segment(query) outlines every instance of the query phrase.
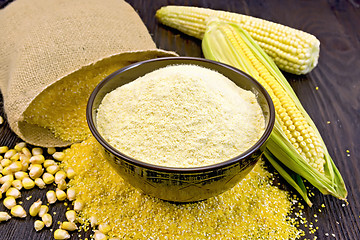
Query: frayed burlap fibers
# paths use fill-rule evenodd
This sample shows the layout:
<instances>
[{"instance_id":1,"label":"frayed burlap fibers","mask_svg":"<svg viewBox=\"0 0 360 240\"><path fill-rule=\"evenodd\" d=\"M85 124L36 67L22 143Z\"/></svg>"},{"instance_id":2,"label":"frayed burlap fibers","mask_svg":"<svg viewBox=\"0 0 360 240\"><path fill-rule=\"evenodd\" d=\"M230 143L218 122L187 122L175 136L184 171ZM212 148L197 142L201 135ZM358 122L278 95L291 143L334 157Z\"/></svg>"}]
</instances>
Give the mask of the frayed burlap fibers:
<instances>
[{"instance_id":1,"label":"frayed burlap fibers","mask_svg":"<svg viewBox=\"0 0 360 240\"><path fill-rule=\"evenodd\" d=\"M37 116L41 111L37 112L34 110L41 100L46 100L46 91L63 91L64 94L73 94L72 98L87 100L88 95L81 91L77 93L71 93L61 81L72 81L70 76L74 76L77 80L79 87L91 86L88 79L95 79L99 82L99 78L108 73L107 64L111 65L111 71L131 63L152 58L175 55L174 53L157 49L141 19L130 5L121 0L16 0L0 11L0 86L3 96L6 115L11 128L18 136L28 143L40 146L66 146L72 142L82 140L86 134L73 138L64 138L53 129L57 128L31 121L39 118L43 119L50 118L54 111L49 111L41 116ZM57 109L57 103L63 101L54 95L54 99L45 107ZM85 116L79 116L80 121L85 121ZM51 89L56 83L60 89ZM58 121L70 121L59 117Z\"/></svg>"}]
</instances>

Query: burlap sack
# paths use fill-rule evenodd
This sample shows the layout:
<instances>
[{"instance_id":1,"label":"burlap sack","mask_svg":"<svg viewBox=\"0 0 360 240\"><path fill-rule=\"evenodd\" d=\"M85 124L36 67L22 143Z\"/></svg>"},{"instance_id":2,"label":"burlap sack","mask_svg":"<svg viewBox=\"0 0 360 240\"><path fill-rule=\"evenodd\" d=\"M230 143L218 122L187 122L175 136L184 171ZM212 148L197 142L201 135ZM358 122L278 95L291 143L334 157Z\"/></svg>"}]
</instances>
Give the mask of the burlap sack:
<instances>
[{"instance_id":1,"label":"burlap sack","mask_svg":"<svg viewBox=\"0 0 360 240\"><path fill-rule=\"evenodd\" d=\"M45 89L59 80L83 67L113 56L130 59L135 61L176 54L157 49L142 21L130 5L121 0L16 0L0 11L0 87L4 100L4 107L10 127L17 135L28 143L40 146L65 146L69 144L54 137L52 133L46 129L24 122L23 113L32 101Z\"/></svg>"}]
</instances>

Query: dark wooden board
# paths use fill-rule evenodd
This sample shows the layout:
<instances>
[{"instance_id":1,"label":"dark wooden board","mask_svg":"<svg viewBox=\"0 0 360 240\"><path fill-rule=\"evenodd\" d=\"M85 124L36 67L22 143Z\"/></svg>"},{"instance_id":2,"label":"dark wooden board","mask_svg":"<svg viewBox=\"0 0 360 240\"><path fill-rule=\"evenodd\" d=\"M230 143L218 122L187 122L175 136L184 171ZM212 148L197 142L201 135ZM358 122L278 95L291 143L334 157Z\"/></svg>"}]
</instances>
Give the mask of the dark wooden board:
<instances>
[{"instance_id":1,"label":"dark wooden board","mask_svg":"<svg viewBox=\"0 0 360 240\"><path fill-rule=\"evenodd\" d=\"M304 208L308 221L315 221L314 214L317 214L318 222L314 225L319 227L316 233L317 239L360 239L360 168L359 164L360 146L360 12L360 0L343 1L339 0L318 0L314 1L302 0L270 0L266 1L256 0L219 0L215 1L165 0L148 1L142 0L127 0L140 15L158 47L163 49L175 51L182 56L202 57L200 41L159 24L154 17L156 9L169 4L200 6L242 13L258 17L300 29L315 35L321 42L319 65L309 74L302 76L297 76L290 74L285 74L306 109L313 119L322 135L335 162L343 176L349 192L348 200L349 206L331 196L323 196L318 191L313 190L316 196L311 198L314 204L313 208ZM33 220L28 217L26 219L14 220L0 224L0 239L52 239L52 231L44 230L37 234L33 228ZM11 131L6 121L0 128L0 145L8 145L13 146L18 139ZM26 209L35 198L44 198L44 192L39 190L23 191L23 201ZM65 209L63 204L59 203L51 208L58 213L54 217L54 222L62 220ZM79 236L75 233L71 239L82 239L89 236L88 232ZM0 7L5 7L9 0L0 0ZM0 113L3 117L2 98L0 98ZM27 201L26 197L32 195L32 200ZM0 204L0 211L4 210L2 204ZM324 202L326 208L320 208ZM348 157L346 150L351 151ZM283 181L284 187L289 187Z\"/></svg>"}]
</instances>

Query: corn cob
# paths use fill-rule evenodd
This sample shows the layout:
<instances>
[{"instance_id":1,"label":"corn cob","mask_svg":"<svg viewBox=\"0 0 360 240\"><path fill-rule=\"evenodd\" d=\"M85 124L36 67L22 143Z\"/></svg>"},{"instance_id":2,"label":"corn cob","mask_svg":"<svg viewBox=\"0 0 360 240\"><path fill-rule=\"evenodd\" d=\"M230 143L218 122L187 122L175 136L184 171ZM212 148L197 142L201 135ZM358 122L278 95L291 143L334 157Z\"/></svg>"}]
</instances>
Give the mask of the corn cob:
<instances>
[{"instance_id":1,"label":"corn cob","mask_svg":"<svg viewBox=\"0 0 360 240\"><path fill-rule=\"evenodd\" d=\"M156 16L162 24L169 26L196 38L202 39L206 28L207 23L213 16L221 20L238 24L252 36L252 37L274 61L281 70L295 74L305 74L311 71L318 63L320 43L318 39L314 36L305 32L282 25L261 19L245 15L234 13L203 8L180 6L168 6L160 8L156 13Z\"/></svg>"},{"instance_id":2,"label":"corn cob","mask_svg":"<svg viewBox=\"0 0 360 240\"><path fill-rule=\"evenodd\" d=\"M268 141L265 155L279 172L304 198L307 203L311 206L311 203L307 196L305 187L296 175L292 177L292 171L289 175L287 169L289 169L307 180L324 194L330 194L340 199L345 200L347 195L346 187L340 174L333 162L321 137L315 125L301 104L288 82L274 63L262 49L240 25L222 22L215 20L209 24L203 39L202 44L203 53L206 58L222 62L238 68L249 74L259 81L269 93L274 103L276 114L275 127Z\"/></svg>"}]
</instances>

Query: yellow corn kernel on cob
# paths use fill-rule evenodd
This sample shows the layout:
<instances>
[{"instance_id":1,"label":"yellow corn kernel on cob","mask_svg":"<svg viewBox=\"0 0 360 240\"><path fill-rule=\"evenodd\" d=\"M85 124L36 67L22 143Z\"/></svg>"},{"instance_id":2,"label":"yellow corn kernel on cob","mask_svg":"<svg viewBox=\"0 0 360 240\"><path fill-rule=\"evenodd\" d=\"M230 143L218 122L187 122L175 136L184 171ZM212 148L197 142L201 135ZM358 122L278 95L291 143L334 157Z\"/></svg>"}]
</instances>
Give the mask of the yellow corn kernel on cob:
<instances>
[{"instance_id":1,"label":"yellow corn kernel on cob","mask_svg":"<svg viewBox=\"0 0 360 240\"><path fill-rule=\"evenodd\" d=\"M308 33L279 24L253 17L236 13L203 8L182 6L164 6L156 12L156 16L162 24L169 26L196 38L202 39L206 30L206 26L210 18L215 17L223 21L240 24L239 25L249 33L252 37L274 61L281 70L296 74L305 74L311 71L317 65L319 56L320 46L319 40L314 36Z\"/></svg>"},{"instance_id":2,"label":"yellow corn kernel on cob","mask_svg":"<svg viewBox=\"0 0 360 240\"><path fill-rule=\"evenodd\" d=\"M276 120L273 132L268 141L267 148L264 155L269 158L275 167L284 178L300 192L309 205L311 204L306 195L306 191L303 185L293 178L283 169L287 168L306 179L324 194L331 194L341 199L346 199L347 193L344 182L339 172L336 168L319 133L315 125L301 104L288 82L274 63L261 48L240 25L222 22L215 20L209 24L201 45L206 58L222 62L236 67L252 76L260 82L268 92L272 99L276 110Z\"/></svg>"}]
</instances>

